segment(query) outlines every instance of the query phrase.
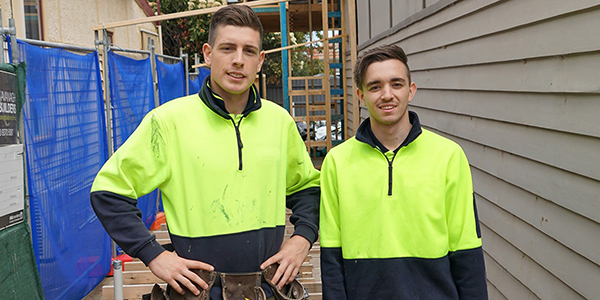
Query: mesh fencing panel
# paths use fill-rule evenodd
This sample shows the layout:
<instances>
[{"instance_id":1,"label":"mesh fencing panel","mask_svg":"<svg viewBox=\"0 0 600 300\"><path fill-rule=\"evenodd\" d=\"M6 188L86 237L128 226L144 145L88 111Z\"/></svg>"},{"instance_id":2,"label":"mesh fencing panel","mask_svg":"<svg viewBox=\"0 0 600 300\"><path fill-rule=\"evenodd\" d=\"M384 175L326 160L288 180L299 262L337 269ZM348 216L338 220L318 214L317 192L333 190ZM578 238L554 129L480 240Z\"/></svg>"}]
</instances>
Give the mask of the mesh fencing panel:
<instances>
[{"instance_id":1,"label":"mesh fencing panel","mask_svg":"<svg viewBox=\"0 0 600 300\"><path fill-rule=\"evenodd\" d=\"M198 76L193 80L189 80L189 93L190 95L197 94L200 90L205 78L209 75L210 75L210 70L208 69L202 68L198 68Z\"/></svg>"},{"instance_id":2,"label":"mesh fencing panel","mask_svg":"<svg viewBox=\"0 0 600 300\"><path fill-rule=\"evenodd\" d=\"M144 116L155 107L152 79L151 62L150 58L138 60L117 54L113 52L108 52L108 59L110 88L113 110L113 128L115 149L121 146L141 122ZM138 198L137 206L142 212L142 218L147 228L150 228L155 219L158 189L146 195Z\"/></svg>"},{"instance_id":3,"label":"mesh fencing panel","mask_svg":"<svg viewBox=\"0 0 600 300\"><path fill-rule=\"evenodd\" d=\"M181 97L185 95L185 75L183 62L179 62L175 64L168 64L160 61L157 56L156 61L157 75L158 79L159 101L161 105L173 99Z\"/></svg>"},{"instance_id":4,"label":"mesh fencing panel","mask_svg":"<svg viewBox=\"0 0 600 300\"><path fill-rule=\"evenodd\" d=\"M102 281L110 268L110 240L96 216L90 204L89 195L92 183L97 173L107 158L107 152L102 100L102 92L97 52L81 55L58 49L44 49L19 41L20 61L27 61L28 67L26 102L24 108L27 165L33 247L46 299L80 299Z\"/></svg>"}]
</instances>

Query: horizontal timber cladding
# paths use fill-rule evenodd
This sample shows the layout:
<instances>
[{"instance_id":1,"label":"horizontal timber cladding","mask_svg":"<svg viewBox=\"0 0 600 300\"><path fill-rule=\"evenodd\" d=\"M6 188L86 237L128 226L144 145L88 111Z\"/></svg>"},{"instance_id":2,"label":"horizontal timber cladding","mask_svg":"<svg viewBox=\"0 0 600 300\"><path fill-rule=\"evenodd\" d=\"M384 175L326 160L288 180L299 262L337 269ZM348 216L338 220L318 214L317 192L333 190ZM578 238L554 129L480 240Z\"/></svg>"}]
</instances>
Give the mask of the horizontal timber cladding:
<instances>
[{"instance_id":1,"label":"horizontal timber cladding","mask_svg":"<svg viewBox=\"0 0 600 300\"><path fill-rule=\"evenodd\" d=\"M488 298L492 300L509 300L495 287L494 283L489 280L487 281L488 293Z\"/></svg>"},{"instance_id":2,"label":"horizontal timber cladding","mask_svg":"<svg viewBox=\"0 0 600 300\"><path fill-rule=\"evenodd\" d=\"M575 213L586 217L595 222L600 224L600 212L598 198L600 191L600 184L595 180L558 169L550 165L540 163L487 146L455 136L448 135L440 131L433 130L459 143L464 150L472 166L547 200Z\"/></svg>"},{"instance_id":3,"label":"horizontal timber cladding","mask_svg":"<svg viewBox=\"0 0 600 300\"><path fill-rule=\"evenodd\" d=\"M600 239L590 238L597 235L600 230L600 224L582 216L567 210L549 201L499 179L473 167L472 172L475 192L499 207L530 225L581 255L595 264L600 266L600 252L596 249L600 249Z\"/></svg>"},{"instance_id":4,"label":"horizontal timber cladding","mask_svg":"<svg viewBox=\"0 0 600 300\"><path fill-rule=\"evenodd\" d=\"M488 280L488 285L491 284L501 296L495 296L489 295L489 299L510 299L533 300L541 300L537 296L497 262L488 253L484 252L484 258ZM496 285L503 287L509 286L512 288L501 291L496 289ZM491 290L489 286L487 290Z\"/></svg>"},{"instance_id":5,"label":"horizontal timber cladding","mask_svg":"<svg viewBox=\"0 0 600 300\"><path fill-rule=\"evenodd\" d=\"M502 122L465 115L459 115L447 112L416 108L411 108L419 114L423 123L452 135L466 139L513 154L517 155L600 181L600 169L597 165L589 162L600 162L600 139L593 137L578 135L506 122Z\"/></svg>"},{"instance_id":6,"label":"horizontal timber cladding","mask_svg":"<svg viewBox=\"0 0 600 300\"><path fill-rule=\"evenodd\" d=\"M553 239L543 234L533 227L527 224L508 212L477 195L476 197L481 223L490 228L508 242L513 245L557 278L586 298L591 299L598 296L598 282L600 282L600 267L562 245ZM571 297L560 297L556 299L574 299ZM542 282L545 289L548 282ZM539 297L545 299L549 297Z\"/></svg>"},{"instance_id":7,"label":"horizontal timber cladding","mask_svg":"<svg viewBox=\"0 0 600 300\"><path fill-rule=\"evenodd\" d=\"M559 93L525 93L482 91L450 90L418 89L416 96L411 103L413 107L434 109L461 115L465 115L511 123L515 123L523 125L600 138L600 127L597 123L600 104L597 94Z\"/></svg>"},{"instance_id":8,"label":"horizontal timber cladding","mask_svg":"<svg viewBox=\"0 0 600 300\"><path fill-rule=\"evenodd\" d=\"M486 269L495 262L499 264L505 271L541 299L585 299L581 295L577 293L565 283L545 269L542 265L520 250L497 233L490 229L488 225L482 224L481 229L483 241ZM513 289L523 289L515 282L498 282L499 278L488 272L488 278L494 285L497 289L509 299L522 299L517 297L513 298Z\"/></svg>"},{"instance_id":9,"label":"horizontal timber cladding","mask_svg":"<svg viewBox=\"0 0 600 300\"><path fill-rule=\"evenodd\" d=\"M423 88L493 91L522 92L571 93L600 93L600 83L597 79L597 71L600 67L600 52L589 52L584 54L559 56L532 59L523 61L519 60L500 63L494 63L478 65L468 65L457 67L437 69L412 70L411 74L414 81Z\"/></svg>"}]
</instances>

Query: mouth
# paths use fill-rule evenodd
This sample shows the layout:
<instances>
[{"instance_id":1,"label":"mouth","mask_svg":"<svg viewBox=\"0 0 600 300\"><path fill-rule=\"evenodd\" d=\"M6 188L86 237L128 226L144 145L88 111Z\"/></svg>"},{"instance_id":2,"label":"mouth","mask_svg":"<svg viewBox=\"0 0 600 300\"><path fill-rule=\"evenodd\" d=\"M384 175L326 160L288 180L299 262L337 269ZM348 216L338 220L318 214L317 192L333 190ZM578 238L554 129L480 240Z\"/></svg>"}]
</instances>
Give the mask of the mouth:
<instances>
[{"instance_id":1,"label":"mouth","mask_svg":"<svg viewBox=\"0 0 600 300\"><path fill-rule=\"evenodd\" d=\"M242 79L246 77L243 73L235 72L229 72L226 74L235 79Z\"/></svg>"},{"instance_id":2,"label":"mouth","mask_svg":"<svg viewBox=\"0 0 600 300\"><path fill-rule=\"evenodd\" d=\"M394 105L382 105L384 106L380 106L379 108L384 111L390 111L394 109L395 108L397 107Z\"/></svg>"}]
</instances>

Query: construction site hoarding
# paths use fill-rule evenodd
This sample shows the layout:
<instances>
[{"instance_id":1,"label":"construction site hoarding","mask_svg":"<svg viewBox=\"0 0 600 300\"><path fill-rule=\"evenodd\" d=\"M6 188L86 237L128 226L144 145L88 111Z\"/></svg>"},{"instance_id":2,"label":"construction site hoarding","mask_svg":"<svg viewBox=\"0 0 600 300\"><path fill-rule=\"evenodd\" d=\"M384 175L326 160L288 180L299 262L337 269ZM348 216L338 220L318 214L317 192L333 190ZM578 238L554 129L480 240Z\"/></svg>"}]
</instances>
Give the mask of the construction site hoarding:
<instances>
[{"instance_id":1,"label":"construction site hoarding","mask_svg":"<svg viewBox=\"0 0 600 300\"><path fill-rule=\"evenodd\" d=\"M15 145L3 146L0 147L0 230L13 225L23 222L24 218L23 174L23 147L20 143Z\"/></svg>"},{"instance_id":2,"label":"construction site hoarding","mask_svg":"<svg viewBox=\"0 0 600 300\"><path fill-rule=\"evenodd\" d=\"M0 144L17 144L17 134L18 128L17 115L16 80L16 75L5 71L0 71Z\"/></svg>"}]
</instances>

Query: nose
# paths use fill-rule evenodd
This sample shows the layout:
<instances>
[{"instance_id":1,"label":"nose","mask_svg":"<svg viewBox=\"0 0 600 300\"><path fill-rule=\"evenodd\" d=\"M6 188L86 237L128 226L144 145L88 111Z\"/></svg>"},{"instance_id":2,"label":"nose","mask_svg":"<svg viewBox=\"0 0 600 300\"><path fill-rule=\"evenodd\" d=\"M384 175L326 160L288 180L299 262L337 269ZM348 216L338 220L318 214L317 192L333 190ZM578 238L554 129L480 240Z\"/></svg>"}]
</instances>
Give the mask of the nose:
<instances>
[{"instance_id":1,"label":"nose","mask_svg":"<svg viewBox=\"0 0 600 300\"><path fill-rule=\"evenodd\" d=\"M382 87L382 91L381 98L384 100L391 100L393 97L392 88L388 85L384 85L383 89Z\"/></svg>"},{"instance_id":2,"label":"nose","mask_svg":"<svg viewBox=\"0 0 600 300\"><path fill-rule=\"evenodd\" d=\"M238 67L243 67L244 63L243 56L243 49L239 49L239 50L235 52L233 59L233 64Z\"/></svg>"}]
</instances>

